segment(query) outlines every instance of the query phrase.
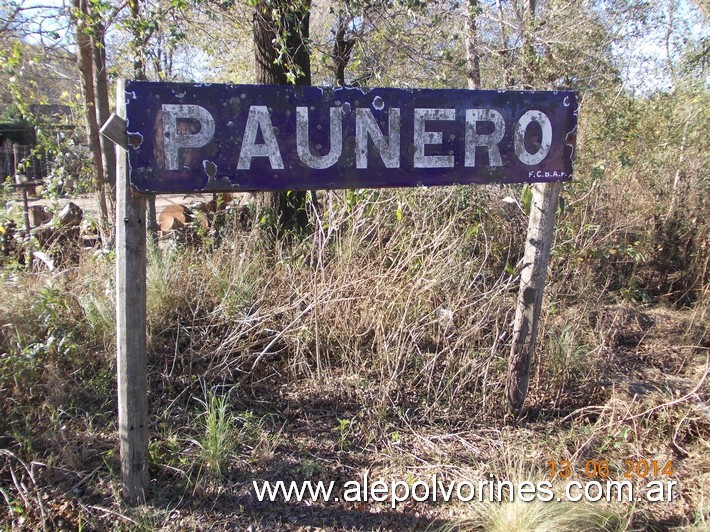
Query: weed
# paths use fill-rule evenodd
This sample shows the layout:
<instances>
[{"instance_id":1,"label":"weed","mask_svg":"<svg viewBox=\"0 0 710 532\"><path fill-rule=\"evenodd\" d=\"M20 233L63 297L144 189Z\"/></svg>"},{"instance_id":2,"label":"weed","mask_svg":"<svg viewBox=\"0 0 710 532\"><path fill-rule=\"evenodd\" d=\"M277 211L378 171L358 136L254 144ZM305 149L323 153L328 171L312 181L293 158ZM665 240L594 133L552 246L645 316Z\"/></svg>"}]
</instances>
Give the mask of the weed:
<instances>
[{"instance_id":1,"label":"weed","mask_svg":"<svg viewBox=\"0 0 710 532\"><path fill-rule=\"evenodd\" d=\"M299 466L299 471L303 478L310 479L321 472L322 469L319 463L313 460L305 458L300 461Z\"/></svg>"},{"instance_id":2,"label":"weed","mask_svg":"<svg viewBox=\"0 0 710 532\"><path fill-rule=\"evenodd\" d=\"M268 460L272 458L281 438L281 429L277 429L276 420L276 416L270 414L266 414L260 417L255 414L251 411L243 411L238 414L236 422L241 425L235 437L235 439L239 446L250 452L252 458Z\"/></svg>"},{"instance_id":3,"label":"weed","mask_svg":"<svg viewBox=\"0 0 710 532\"><path fill-rule=\"evenodd\" d=\"M338 438L337 445L339 450L342 451L350 447L351 444L349 439L349 435L352 429L353 421L349 419L338 419L338 425L337 429L338 433Z\"/></svg>"},{"instance_id":4,"label":"weed","mask_svg":"<svg viewBox=\"0 0 710 532\"><path fill-rule=\"evenodd\" d=\"M539 367L543 374L542 381L549 394L554 394L554 402L555 408L559 405L565 390L572 388L575 384L586 380L595 370L593 361L590 357L591 347L581 339L582 333L578 325L567 323L558 326L554 326L547 330L545 345L542 350L542 359Z\"/></svg>"},{"instance_id":5,"label":"weed","mask_svg":"<svg viewBox=\"0 0 710 532\"><path fill-rule=\"evenodd\" d=\"M179 272L179 267L177 263L178 254L176 246L169 246L165 249L161 249L151 243L148 247L146 273L146 302L148 315L162 318L172 314L172 305L175 299L173 279Z\"/></svg>"},{"instance_id":6,"label":"weed","mask_svg":"<svg viewBox=\"0 0 710 532\"><path fill-rule=\"evenodd\" d=\"M115 335L115 314L113 306L104 298L99 297L95 294L89 293L80 301L87 324L93 333L104 342L111 341Z\"/></svg>"},{"instance_id":7,"label":"weed","mask_svg":"<svg viewBox=\"0 0 710 532\"><path fill-rule=\"evenodd\" d=\"M202 432L199 442L201 458L207 468L214 476L219 478L223 475L235 449L235 437L236 429L235 420L230 411L228 394L218 395L214 392L207 392L204 400L197 399L203 410L199 416Z\"/></svg>"}]
</instances>

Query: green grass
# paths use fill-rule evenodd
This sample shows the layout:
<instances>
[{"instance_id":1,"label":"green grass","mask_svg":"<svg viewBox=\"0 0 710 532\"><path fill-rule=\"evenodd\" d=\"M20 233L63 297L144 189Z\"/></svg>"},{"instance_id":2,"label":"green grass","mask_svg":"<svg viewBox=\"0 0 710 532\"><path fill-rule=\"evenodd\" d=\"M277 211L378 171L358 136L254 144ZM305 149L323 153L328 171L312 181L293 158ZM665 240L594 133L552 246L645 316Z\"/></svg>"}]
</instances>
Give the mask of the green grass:
<instances>
[{"instance_id":1,"label":"green grass","mask_svg":"<svg viewBox=\"0 0 710 532\"><path fill-rule=\"evenodd\" d=\"M199 420L202 431L199 441L200 449L200 457L209 472L216 477L221 477L225 472L236 446L236 436L237 429L234 416L232 415L227 394L218 395L212 391L207 393L204 400L197 399L203 410L199 415Z\"/></svg>"}]
</instances>

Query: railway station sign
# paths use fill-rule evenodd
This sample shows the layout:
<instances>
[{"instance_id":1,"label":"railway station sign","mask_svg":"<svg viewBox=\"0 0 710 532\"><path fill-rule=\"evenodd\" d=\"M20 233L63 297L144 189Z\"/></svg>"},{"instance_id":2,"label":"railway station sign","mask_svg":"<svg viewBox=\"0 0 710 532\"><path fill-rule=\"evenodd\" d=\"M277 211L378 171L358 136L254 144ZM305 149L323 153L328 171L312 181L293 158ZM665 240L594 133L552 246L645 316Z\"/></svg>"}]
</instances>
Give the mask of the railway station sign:
<instances>
[{"instance_id":1,"label":"railway station sign","mask_svg":"<svg viewBox=\"0 0 710 532\"><path fill-rule=\"evenodd\" d=\"M578 105L575 91L491 91L376 88L371 89L138 82L126 82L127 133L129 146L130 182L134 192L150 194L173 192L294 190L428 186L479 183L553 182L571 180Z\"/></svg>"}]
</instances>

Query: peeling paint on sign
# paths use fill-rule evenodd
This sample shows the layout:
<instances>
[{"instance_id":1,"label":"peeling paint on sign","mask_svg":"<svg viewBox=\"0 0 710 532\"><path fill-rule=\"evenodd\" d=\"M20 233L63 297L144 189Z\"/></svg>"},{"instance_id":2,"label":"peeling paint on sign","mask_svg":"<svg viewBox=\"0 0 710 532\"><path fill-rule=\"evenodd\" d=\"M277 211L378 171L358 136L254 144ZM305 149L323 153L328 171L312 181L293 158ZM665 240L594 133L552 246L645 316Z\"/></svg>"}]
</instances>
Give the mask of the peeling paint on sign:
<instances>
[{"instance_id":1,"label":"peeling paint on sign","mask_svg":"<svg viewBox=\"0 0 710 532\"><path fill-rule=\"evenodd\" d=\"M130 82L126 84L131 184L140 193L221 191L293 190L425 186L477 183L563 181L571 178L578 109L576 93L564 91L547 92L338 88Z\"/></svg>"}]
</instances>

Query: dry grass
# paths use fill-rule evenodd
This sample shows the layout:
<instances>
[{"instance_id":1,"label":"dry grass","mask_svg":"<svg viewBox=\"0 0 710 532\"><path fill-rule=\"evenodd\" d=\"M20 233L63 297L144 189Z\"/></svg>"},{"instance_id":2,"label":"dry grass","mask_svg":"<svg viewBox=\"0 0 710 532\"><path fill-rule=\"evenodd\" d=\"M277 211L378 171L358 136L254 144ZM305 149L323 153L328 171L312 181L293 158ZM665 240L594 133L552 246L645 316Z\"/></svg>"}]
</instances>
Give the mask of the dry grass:
<instances>
[{"instance_id":1,"label":"dry grass","mask_svg":"<svg viewBox=\"0 0 710 532\"><path fill-rule=\"evenodd\" d=\"M604 502L591 503L583 502L571 502L564 500L562 492L555 493L563 500L545 502L537 499L529 502L523 501L519 498L501 502L476 502L471 512L473 517L461 520L457 525L459 530L483 530L491 532L501 532L513 530L524 532L552 532L556 531L571 532L582 530L587 531L619 531L626 530L630 523L628 517L629 511L624 509L621 504L615 506ZM532 471L521 471L519 467L501 477L517 485L525 481L532 482L540 482L545 477Z\"/></svg>"}]
</instances>

